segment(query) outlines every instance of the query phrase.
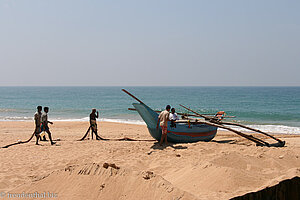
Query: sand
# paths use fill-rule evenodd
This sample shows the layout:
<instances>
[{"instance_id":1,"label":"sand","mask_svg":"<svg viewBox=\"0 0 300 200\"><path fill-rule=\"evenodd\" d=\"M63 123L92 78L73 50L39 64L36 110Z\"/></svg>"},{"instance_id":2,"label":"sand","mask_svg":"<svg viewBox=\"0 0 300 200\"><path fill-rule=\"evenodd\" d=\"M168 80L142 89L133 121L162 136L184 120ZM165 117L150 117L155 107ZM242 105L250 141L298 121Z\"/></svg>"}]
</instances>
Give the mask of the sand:
<instances>
[{"instance_id":1,"label":"sand","mask_svg":"<svg viewBox=\"0 0 300 200\"><path fill-rule=\"evenodd\" d=\"M287 142L286 146L282 148L269 147L258 147L254 144L236 135L226 132L219 131L213 141L184 144L177 144L161 147L154 141L98 141L94 140L76 141L81 138L88 128L88 122L55 122L50 128L54 139L60 138L56 146L51 146L49 142L41 142L42 145L36 146L34 140L28 143L0 149L0 195L6 199L20 199L19 197L9 198L7 195L37 195L41 198L45 196L49 199L73 199L77 200L90 199L228 199L274 185L280 181L300 175L300 135L280 135L279 137ZM152 139L144 125L137 125L102 122L99 124L101 136L105 138L119 138L126 137L138 139ZM34 129L33 122L0 122L0 146L29 138ZM34 197L29 199L39 199Z\"/></svg>"}]
</instances>

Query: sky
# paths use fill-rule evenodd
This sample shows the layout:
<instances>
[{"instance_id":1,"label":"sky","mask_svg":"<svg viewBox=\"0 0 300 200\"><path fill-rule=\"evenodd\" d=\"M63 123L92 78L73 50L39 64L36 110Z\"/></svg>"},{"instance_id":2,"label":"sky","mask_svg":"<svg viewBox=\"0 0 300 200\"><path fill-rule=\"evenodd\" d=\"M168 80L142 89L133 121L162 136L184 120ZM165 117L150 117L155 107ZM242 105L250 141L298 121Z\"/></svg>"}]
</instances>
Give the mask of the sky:
<instances>
[{"instance_id":1,"label":"sky","mask_svg":"<svg viewBox=\"0 0 300 200\"><path fill-rule=\"evenodd\" d=\"M0 0L0 86L300 86L300 1L284 0L218 0L113 0Z\"/></svg>"}]
</instances>

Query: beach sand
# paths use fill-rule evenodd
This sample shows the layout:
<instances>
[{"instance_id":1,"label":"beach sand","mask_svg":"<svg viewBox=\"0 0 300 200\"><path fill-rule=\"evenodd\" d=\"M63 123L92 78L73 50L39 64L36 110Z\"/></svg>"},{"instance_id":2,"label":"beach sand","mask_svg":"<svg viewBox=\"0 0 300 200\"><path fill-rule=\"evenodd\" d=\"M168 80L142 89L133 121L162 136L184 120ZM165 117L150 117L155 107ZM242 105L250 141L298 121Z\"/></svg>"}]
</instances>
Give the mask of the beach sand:
<instances>
[{"instance_id":1,"label":"beach sand","mask_svg":"<svg viewBox=\"0 0 300 200\"><path fill-rule=\"evenodd\" d=\"M54 139L60 138L56 146L51 146L49 142L39 142L43 145L35 146L35 137L31 142L0 149L0 193L7 199L8 195L23 193L35 193L41 197L45 195L51 199L73 199L77 200L88 199L228 199L274 185L280 181L300 175L300 135L283 135L277 136L286 141L286 146L282 148L269 147L259 147L235 134L219 131L213 141L184 144L177 144L160 147L156 141L102 141L92 140L78 141L84 134L88 127L88 122L55 122L50 127ZM100 136L107 138L121 138L126 137L138 139L152 140L145 125L99 122ZM27 140L31 135L34 129L34 122L0 122L0 147L21 140Z\"/></svg>"}]
</instances>

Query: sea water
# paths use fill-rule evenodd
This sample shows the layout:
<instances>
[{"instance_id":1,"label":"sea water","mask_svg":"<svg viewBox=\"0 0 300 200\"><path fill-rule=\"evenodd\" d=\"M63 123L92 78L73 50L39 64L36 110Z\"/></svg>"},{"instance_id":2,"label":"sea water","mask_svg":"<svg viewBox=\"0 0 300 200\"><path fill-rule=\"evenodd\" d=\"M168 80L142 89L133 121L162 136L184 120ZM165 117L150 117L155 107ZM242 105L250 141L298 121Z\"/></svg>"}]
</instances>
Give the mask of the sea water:
<instances>
[{"instance_id":1,"label":"sea water","mask_svg":"<svg viewBox=\"0 0 300 200\"><path fill-rule=\"evenodd\" d=\"M124 88L126 89L137 97L154 110L163 110L168 104L175 108L177 112L183 112L192 114L178 105L182 104L200 113L215 113L222 110L231 116L235 116L235 118L227 118L226 121L233 121L248 125L272 133L277 133L300 134L300 87L4 87L0 87L0 121L17 121L22 120L33 121L33 116L38 105L50 107L49 115L49 119L55 121L87 121L92 108L96 108L100 113L100 121L107 121L138 124L145 124L137 112L127 110L136 101L120 90Z\"/></svg>"}]
</instances>

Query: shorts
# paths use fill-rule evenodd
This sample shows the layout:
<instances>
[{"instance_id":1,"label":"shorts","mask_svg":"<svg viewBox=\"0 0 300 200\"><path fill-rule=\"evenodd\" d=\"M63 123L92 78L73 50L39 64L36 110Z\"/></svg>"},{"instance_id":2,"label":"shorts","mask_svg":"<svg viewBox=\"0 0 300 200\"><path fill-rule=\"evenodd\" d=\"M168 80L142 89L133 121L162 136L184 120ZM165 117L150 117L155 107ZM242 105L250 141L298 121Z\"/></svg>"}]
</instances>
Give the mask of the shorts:
<instances>
[{"instance_id":1,"label":"shorts","mask_svg":"<svg viewBox=\"0 0 300 200\"><path fill-rule=\"evenodd\" d=\"M167 134L167 126L161 126L162 132L162 134Z\"/></svg>"},{"instance_id":2,"label":"shorts","mask_svg":"<svg viewBox=\"0 0 300 200\"><path fill-rule=\"evenodd\" d=\"M42 131L40 126L38 126L36 127L34 133L35 131L35 135L39 135Z\"/></svg>"},{"instance_id":3,"label":"shorts","mask_svg":"<svg viewBox=\"0 0 300 200\"><path fill-rule=\"evenodd\" d=\"M41 128L41 132L44 131L49 131L49 129L48 125L43 125L42 123Z\"/></svg>"},{"instance_id":4,"label":"shorts","mask_svg":"<svg viewBox=\"0 0 300 200\"><path fill-rule=\"evenodd\" d=\"M97 131L97 125L96 120L91 120L90 123L90 125L93 131Z\"/></svg>"}]
</instances>

